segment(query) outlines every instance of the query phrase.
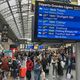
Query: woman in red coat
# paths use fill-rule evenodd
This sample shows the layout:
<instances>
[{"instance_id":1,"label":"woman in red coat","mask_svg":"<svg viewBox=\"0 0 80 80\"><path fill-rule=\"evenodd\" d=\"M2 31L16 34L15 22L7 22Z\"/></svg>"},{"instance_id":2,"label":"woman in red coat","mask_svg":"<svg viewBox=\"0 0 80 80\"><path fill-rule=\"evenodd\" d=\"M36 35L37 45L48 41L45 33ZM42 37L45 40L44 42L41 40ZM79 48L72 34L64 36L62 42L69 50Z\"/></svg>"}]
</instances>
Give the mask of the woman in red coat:
<instances>
[{"instance_id":1,"label":"woman in red coat","mask_svg":"<svg viewBox=\"0 0 80 80\"><path fill-rule=\"evenodd\" d=\"M31 72L33 68L33 63L31 59L29 58L28 57L26 64L27 70L27 74L26 75L28 79L29 80L31 79Z\"/></svg>"},{"instance_id":2,"label":"woman in red coat","mask_svg":"<svg viewBox=\"0 0 80 80\"><path fill-rule=\"evenodd\" d=\"M2 73L2 77L6 79L7 79L8 75L9 68L8 59L4 57L2 60L1 68L3 72Z\"/></svg>"}]
</instances>

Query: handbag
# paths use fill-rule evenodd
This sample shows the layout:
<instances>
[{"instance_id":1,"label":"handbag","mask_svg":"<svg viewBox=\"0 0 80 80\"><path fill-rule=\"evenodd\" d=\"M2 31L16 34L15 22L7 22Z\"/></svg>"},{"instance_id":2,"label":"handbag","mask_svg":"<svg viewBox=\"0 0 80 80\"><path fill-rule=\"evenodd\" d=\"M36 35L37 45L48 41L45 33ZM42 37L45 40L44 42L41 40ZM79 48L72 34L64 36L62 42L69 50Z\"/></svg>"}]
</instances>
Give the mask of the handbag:
<instances>
[{"instance_id":1,"label":"handbag","mask_svg":"<svg viewBox=\"0 0 80 80\"><path fill-rule=\"evenodd\" d=\"M64 60L63 62L62 60L61 63L62 68L64 68L65 64Z\"/></svg>"},{"instance_id":2,"label":"handbag","mask_svg":"<svg viewBox=\"0 0 80 80\"><path fill-rule=\"evenodd\" d=\"M71 79L71 74L69 73L67 73L67 79Z\"/></svg>"},{"instance_id":3,"label":"handbag","mask_svg":"<svg viewBox=\"0 0 80 80\"><path fill-rule=\"evenodd\" d=\"M43 70L41 73L41 80L46 80L45 73Z\"/></svg>"},{"instance_id":4,"label":"handbag","mask_svg":"<svg viewBox=\"0 0 80 80\"><path fill-rule=\"evenodd\" d=\"M49 66L47 64L46 68L45 73L49 73Z\"/></svg>"},{"instance_id":5,"label":"handbag","mask_svg":"<svg viewBox=\"0 0 80 80\"><path fill-rule=\"evenodd\" d=\"M49 69L49 66L47 64L46 69Z\"/></svg>"}]
</instances>

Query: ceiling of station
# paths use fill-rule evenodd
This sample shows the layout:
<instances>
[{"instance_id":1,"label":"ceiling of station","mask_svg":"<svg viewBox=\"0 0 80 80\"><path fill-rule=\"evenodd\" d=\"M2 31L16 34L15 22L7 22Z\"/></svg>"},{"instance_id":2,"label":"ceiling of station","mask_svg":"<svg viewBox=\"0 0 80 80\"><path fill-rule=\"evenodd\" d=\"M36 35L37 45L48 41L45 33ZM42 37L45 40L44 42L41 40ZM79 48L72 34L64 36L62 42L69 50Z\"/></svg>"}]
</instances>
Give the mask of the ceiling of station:
<instances>
[{"instance_id":1,"label":"ceiling of station","mask_svg":"<svg viewBox=\"0 0 80 80\"><path fill-rule=\"evenodd\" d=\"M33 13L31 11L31 0L0 0L0 13L4 18L9 25L12 30L18 38L22 38L31 39L31 26Z\"/></svg>"}]
</instances>

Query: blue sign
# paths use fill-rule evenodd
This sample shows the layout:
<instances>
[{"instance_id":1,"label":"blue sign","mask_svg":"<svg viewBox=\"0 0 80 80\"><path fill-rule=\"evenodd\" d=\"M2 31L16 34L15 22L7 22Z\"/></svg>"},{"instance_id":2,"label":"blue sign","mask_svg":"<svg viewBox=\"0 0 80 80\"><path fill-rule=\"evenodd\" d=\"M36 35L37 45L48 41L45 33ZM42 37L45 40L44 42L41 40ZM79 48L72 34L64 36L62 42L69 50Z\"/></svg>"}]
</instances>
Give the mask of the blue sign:
<instances>
[{"instance_id":1,"label":"blue sign","mask_svg":"<svg viewBox=\"0 0 80 80\"><path fill-rule=\"evenodd\" d=\"M45 47L41 45L40 44L39 49L43 49Z\"/></svg>"},{"instance_id":2,"label":"blue sign","mask_svg":"<svg viewBox=\"0 0 80 80\"><path fill-rule=\"evenodd\" d=\"M34 49L34 46L30 44L28 46L27 44L27 49Z\"/></svg>"},{"instance_id":3,"label":"blue sign","mask_svg":"<svg viewBox=\"0 0 80 80\"><path fill-rule=\"evenodd\" d=\"M8 56L12 57L12 51L10 50L4 50L2 51L6 54L3 55Z\"/></svg>"},{"instance_id":4,"label":"blue sign","mask_svg":"<svg viewBox=\"0 0 80 80\"><path fill-rule=\"evenodd\" d=\"M58 39L73 40L80 40L80 7L78 6L71 5L58 3L53 3L45 2L47 3L43 2L36 2L36 8L37 8L35 13L37 14L35 17L35 19L38 21L35 21L37 25L35 29L36 34L37 32L36 38L39 39Z\"/></svg>"}]
</instances>

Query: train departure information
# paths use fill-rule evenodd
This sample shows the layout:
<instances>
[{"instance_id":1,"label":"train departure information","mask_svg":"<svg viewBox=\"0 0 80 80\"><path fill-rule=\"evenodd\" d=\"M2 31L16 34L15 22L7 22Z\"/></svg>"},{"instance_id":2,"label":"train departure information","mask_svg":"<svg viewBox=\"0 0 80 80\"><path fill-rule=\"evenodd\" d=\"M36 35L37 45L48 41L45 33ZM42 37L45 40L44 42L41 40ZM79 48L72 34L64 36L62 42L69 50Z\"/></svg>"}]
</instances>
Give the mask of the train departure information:
<instances>
[{"instance_id":1,"label":"train departure information","mask_svg":"<svg viewBox=\"0 0 80 80\"><path fill-rule=\"evenodd\" d=\"M37 38L41 38L56 39L60 39L58 38L63 39L78 40L80 40L80 7L76 6L67 5L55 4L54 3L52 4L46 3L48 4L44 3L38 3L37 15L36 15L38 20L37 23Z\"/></svg>"}]
</instances>

